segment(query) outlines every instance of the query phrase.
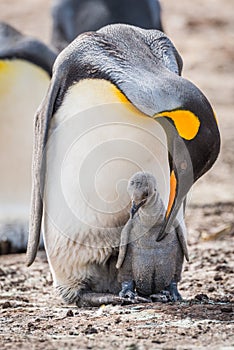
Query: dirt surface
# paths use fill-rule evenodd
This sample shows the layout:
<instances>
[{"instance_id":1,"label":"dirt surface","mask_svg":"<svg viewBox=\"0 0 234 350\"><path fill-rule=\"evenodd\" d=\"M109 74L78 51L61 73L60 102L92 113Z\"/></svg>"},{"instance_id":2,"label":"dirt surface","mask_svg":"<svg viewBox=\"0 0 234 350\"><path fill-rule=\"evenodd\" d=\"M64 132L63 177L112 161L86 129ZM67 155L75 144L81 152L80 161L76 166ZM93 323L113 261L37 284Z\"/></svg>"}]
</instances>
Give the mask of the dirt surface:
<instances>
[{"instance_id":1,"label":"dirt surface","mask_svg":"<svg viewBox=\"0 0 234 350\"><path fill-rule=\"evenodd\" d=\"M35 264L30 269L24 266L25 255L0 256L0 349L65 349L166 349L234 349L234 228L234 188L232 178L234 163L234 125L233 121L234 99L234 47L234 23L233 0L216 0L208 1L200 0L186 1L162 0L164 26L166 31L179 50L184 60L184 75L201 88L213 105L218 117L222 138L222 152L214 168L195 185L190 199L186 217L189 234L190 263L186 263L180 290L185 301L181 303L169 304L156 303L133 306L104 306L99 309L81 309L64 305L54 294L51 277L44 253L40 252ZM26 33L36 36L48 43L50 34L49 0L0 0L0 19L8 21Z\"/></svg>"},{"instance_id":2,"label":"dirt surface","mask_svg":"<svg viewBox=\"0 0 234 350\"><path fill-rule=\"evenodd\" d=\"M32 345L37 349L118 349L195 349L199 348L216 349L234 349L234 264L233 260L234 248L234 230L233 225L234 213L232 204L221 204L216 206L193 207L188 210L187 217L191 234L190 239L190 263L186 263L180 289L185 301L180 303L159 303L143 304L132 306L104 306L100 308L80 309L74 306L62 305L60 299L54 295L51 277L45 255L42 251L31 268L26 268L24 264L24 255L9 255L0 257L0 281L1 291L0 302L1 326L0 331L1 349L31 349Z\"/></svg>"}]
</instances>

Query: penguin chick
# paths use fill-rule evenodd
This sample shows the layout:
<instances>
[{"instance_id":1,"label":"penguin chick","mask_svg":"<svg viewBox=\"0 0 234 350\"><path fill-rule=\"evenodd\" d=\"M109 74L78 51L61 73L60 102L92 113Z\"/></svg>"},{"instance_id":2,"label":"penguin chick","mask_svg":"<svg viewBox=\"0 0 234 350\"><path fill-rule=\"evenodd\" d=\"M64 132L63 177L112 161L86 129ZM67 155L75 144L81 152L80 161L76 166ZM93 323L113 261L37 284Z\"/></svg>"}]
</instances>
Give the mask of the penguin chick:
<instances>
[{"instance_id":1,"label":"penguin chick","mask_svg":"<svg viewBox=\"0 0 234 350\"><path fill-rule=\"evenodd\" d=\"M122 284L122 289L119 296L134 298L135 295L134 290L141 295L146 297L164 290L168 290L170 294L171 299L175 301L182 299L177 289L177 283L180 281L184 255L188 261L189 260L186 240L181 226L178 222L173 226L169 235L159 242L157 242L157 238L164 220L166 210L157 190L157 185L155 177L151 174L146 172L138 172L131 177L128 184L128 192L132 201L131 216L121 232L121 240L118 259L116 266L119 270L118 279Z\"/></svg>"}]
</instances>

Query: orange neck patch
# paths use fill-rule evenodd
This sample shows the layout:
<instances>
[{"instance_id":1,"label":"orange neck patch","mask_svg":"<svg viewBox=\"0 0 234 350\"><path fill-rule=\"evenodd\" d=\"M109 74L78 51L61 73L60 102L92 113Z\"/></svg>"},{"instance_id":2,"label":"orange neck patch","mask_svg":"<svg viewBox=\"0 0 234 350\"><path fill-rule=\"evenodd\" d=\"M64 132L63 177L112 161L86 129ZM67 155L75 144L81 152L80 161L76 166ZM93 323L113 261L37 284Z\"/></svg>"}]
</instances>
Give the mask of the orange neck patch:
<instances>
[{"instance_id":1,"label":"orange neck patch","mask_svg":"<svg viewBox=\"0 0 234 350\"><path fill-rule=\"evenodd\" d=\"M176 193L177 181L174 171L172 171L170 177L170 193L168 205L166 216L167 218L170 212L175 199Z\"/></svg>"}]
</instances>

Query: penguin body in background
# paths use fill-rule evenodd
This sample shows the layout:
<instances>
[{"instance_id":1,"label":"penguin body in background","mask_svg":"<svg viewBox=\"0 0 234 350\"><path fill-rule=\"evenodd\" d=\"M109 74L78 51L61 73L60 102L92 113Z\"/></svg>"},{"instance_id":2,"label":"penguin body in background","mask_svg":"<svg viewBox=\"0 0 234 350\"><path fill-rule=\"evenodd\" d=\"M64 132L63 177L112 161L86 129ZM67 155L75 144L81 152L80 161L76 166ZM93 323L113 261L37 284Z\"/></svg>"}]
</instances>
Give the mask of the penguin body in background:
<instances>
[{"instance_id":1,"label":"penguin body in background","mask_svg":"<svg viewBox=\"0 0 234 350\"><path fill-rule=\"evenodd\" d=\"M64 48L80 34L89 31L95 31L108 24L121 23L129 24L148 29L157 29L163 31L161 20L161 8L158 0L53 0L51 9L53 21L51 44L60 51Z\"/></svg>"},{"instance_id":2,"label":"penguin body in background","mask_svg":"<svg viewBox=\"0 0 234 350\"><path fill-rule=\"evenodd\" d=\"M26 247L28 225L27 225L30 202L31 174L31 163L33 139L33 117L49 85L50 77L52 73L52 65L57 55L41 42L35 39L25 36L9 25L2 22L0 24L0 154L1 170L0 193L0 239L5 247L9 242L9 250L12 251L18 251ZM0 252L5 253L8 249L2 248Z\"/></svg>"},{"instance_id":3,"label":"penguin body in background","mask_svg":"<svg viewBox=\"0 0 234 350\"><path fill-rule=\"evenodd\" d=\"M180 76L182 68L182 61L177 51L165 34L156 30L145 30L124 24L107 26L98 31L82 34L59 55L54 66L53 75L49 90L35 118L35 133L33 163L33 179L31 213L27 258L27 265L31 264L35 258L42 224L47 254L55 286L65 301L82 303L82 298L92 305L99 301L100 293L118 293L121 287L117 280L116 264L121 231L128 219L129 198L126 193L127 181L136 171L146 171L151 173L156 179L160 196L166 209L166 213L160 234L160 240L168 234L176 219L183 226L183 204L189 190L195 181L211 168L218 155L220 147L219 132L212 108L202 92L193 84ZM113 297L108 300L114 302Z\"/></svg>"}]
</instances>

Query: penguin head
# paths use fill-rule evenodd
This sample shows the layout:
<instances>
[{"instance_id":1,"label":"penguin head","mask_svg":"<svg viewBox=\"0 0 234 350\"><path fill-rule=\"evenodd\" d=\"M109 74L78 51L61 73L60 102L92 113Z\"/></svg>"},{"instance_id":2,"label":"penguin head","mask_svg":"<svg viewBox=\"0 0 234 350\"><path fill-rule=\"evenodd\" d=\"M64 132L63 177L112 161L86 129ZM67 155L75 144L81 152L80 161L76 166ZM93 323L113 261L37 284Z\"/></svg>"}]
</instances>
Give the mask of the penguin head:
<instances>
[{"instance_id":1,"label":"penguin head","mask_svg":"<svg viewBox=\"0 0 234 350\"><path fill-rule=\"evenodd\" d=\"M156 188L157 186L155 177L150 173L146 172L136 172L130 179L128 183L128 187L127 189L131 199L132 203L131 212L131 216L133 217L139 209L140 207L145 206L149 203L156 194Z\"/></svg>"},{"instance_id":2,"label":"penguin head","mask_svg":"<svg viewBox=\"0 0 234 350\"><path fill-rule=\"evenodd\" d=\"M51 77L52 73L52 67L55 60L57 56L56 52L48 46L40 41L32 37L25 35L10 25L4 22L0 21L0 59L19 59L27 61L45 70Z\"/></svg>"}]
</instances>

